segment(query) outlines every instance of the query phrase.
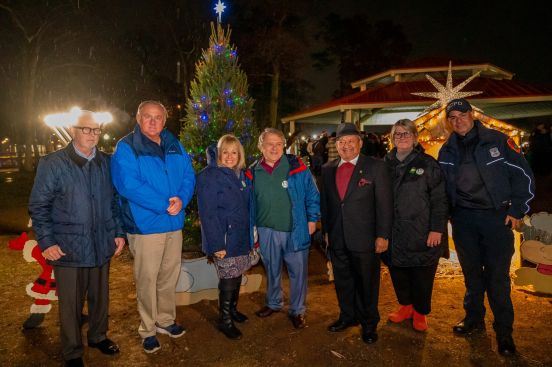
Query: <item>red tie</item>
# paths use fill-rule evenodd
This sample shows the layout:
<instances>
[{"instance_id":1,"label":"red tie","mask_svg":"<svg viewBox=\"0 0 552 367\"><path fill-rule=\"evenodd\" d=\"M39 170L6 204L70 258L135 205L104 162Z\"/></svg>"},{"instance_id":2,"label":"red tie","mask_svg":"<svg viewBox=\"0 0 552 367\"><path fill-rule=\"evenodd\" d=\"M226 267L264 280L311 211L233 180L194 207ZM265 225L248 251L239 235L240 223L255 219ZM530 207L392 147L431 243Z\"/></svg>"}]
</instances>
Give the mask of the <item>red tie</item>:
<instances>
[{"instance_id":1,"label":"red tie","mask_svg":"<svg viewBox=\"0 0 552 367\"><path fill-rule=\"evenodd\" d=\"M345 162L337 168L336 177L336 184L339 195L342 201L346 193L348 185L354 169L356 166L349 162Z\"/></svg>"}]
</instances>

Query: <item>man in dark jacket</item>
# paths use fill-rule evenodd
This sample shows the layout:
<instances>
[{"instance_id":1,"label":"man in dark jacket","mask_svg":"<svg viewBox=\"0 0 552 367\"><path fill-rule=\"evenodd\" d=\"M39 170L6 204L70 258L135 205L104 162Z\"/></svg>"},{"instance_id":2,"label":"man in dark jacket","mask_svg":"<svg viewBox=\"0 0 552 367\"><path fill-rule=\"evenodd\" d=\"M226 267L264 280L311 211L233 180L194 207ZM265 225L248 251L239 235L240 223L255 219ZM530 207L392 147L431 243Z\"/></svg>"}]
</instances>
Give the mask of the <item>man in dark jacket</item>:
<instances>
[{"instance_id":1,"label":"man in dark jacket","mask_svg":"<svg viewBox=\"0 0 552 367\"><path fill-rule=\"evenodd\" d=\"M83 111L72 129L73 140L66 148L48 155L40 160L30 199L29 210L38 243L45 257L54 268L59 302L60 322L60 333L63 355L67 366L82 366L83 347L81 337L82 311L86 296L88 303L89 321L88 346L97 348L105 354L115 354L120 350L116 343L107 338L109 293L108 284L110 258L120 254L125 242L121 226L120 214L111 180L109 156L96 149L101 130L92 112Z\"/></svg>"},{"instance_id":2,"label":"man in dark jacket","mask_svg":"<svg viewBox=\"0 0 552 367\"><path fill-rule=\"evenodd\" d=\"M465 318L452 328L457 335L468 335L475 331L484 330L484 295L486 291L495 320L493 324L496 334L499 353L505 355L514 354L516 350L512 335L514 313L510 293L511 288L509 272L512 257L514 253L514 240L511 228L517 228L524 214L529 211L529 203L534 197L534 182L533 175L519 148L513 140L500 132L484 127L479 121L474 121L472 106L464 98L450 101L446 109L447 118L454 131L439 152L439 162L444 172L446 180L446 189L450 204L453 238L465 279L466 293L464 299Z\"/></svg>"},{"instance_id":3,"label":"man in dark jacket","mask_svg":"<svg viewBox=\"0 0 552 367\"><path fill-rule=\"evenodd\" d=\"M362 143L361 137L355 125L351 123L342 123L337 128L337 148L340 158L324 165L322 171L321 206L323 231L327 237L335 281L335 286L340 309L339 319L327 328L332 332L339 332L360 323L363 329L362 334L363 341L368 344L376 342L378 338L376 329L379 321L378 303L380 276L380 262L379 253L387 250L389 237L391 233L393 208L392 201L393 194L387 169L383 161L360 154Z\"/></svg>"}]
</instances>

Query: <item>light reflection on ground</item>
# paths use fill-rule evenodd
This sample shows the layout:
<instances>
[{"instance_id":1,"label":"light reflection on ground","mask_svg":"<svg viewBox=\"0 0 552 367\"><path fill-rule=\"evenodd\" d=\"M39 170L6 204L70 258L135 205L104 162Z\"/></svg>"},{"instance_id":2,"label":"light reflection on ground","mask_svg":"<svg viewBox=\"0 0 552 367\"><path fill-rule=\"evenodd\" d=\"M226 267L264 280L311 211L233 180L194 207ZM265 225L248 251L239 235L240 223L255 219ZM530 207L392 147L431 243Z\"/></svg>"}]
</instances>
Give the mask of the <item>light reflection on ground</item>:
<instances>
[{"instance_id":1,"label":"light reflection on ground","mask_svg":"<svg viewBox=\"0 0 552 367\"><path fill-rule=\"evenodd\" d=\"M0 171L0 182L5 183L11 183L15 182L14 177L16 173L16 171Z\"/></svg>"}]
</instances>

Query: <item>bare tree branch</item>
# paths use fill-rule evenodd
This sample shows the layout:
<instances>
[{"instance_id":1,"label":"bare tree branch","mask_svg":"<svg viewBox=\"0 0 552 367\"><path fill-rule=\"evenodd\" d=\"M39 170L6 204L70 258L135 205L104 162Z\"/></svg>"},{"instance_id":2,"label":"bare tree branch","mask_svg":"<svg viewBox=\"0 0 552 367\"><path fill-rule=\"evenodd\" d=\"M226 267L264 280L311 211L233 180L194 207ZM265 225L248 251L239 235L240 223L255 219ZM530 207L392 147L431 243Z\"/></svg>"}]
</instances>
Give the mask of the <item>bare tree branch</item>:
<instances>
[{"instance_id":1,"label":"bare tree branch","mask_svg":"<svg viewBox=\"0 0 552 367\"><path fill-rule=\"evenodd\" d=\"M12 8L4 4L0 3L0 9L4 9L5 10L9 13L12 20L12 21L16 27L20 29L23 34L24 38L30 43L36 34L32 36L27 35L27 30L24 26L19 18L15 12Z\"/></svg>"}]
</instances>

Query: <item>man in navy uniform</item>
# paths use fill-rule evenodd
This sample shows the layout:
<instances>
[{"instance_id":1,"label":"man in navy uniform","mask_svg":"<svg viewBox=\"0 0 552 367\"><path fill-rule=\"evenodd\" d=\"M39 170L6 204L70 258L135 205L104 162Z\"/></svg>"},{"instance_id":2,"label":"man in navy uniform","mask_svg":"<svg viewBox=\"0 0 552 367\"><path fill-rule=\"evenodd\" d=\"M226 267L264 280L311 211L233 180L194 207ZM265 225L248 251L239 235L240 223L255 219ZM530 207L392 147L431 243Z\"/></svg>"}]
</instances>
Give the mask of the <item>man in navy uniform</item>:
<instances>
[{"instance_id":1,"label":"man in navy uniform","mask_svg":"<svg viewBox=\"0 0 552 367\"><path fill-rule=\"evenodd\" d=\"M472 106L464 99L456 99L449 102L446 109L447 118L454 131L439 152L439 162L445 174L447 193L451 207L451 220L455 245L464 275L466 290L464 300L465 318L452 328L455 334L465 336L484 329L484 295L486 291L494 319L493 327L496 333L499 354L512 355L516 350L512 336L514 313L510 295L511 287L509 273L511 261L514 251L514 238L511 228L517 228L524 214L529 211L529 203L534 197L534 182L533 175L519 148L511 138L497 131L484 127L480 121L474 120Z\"/></svg>"}]
</instances>

